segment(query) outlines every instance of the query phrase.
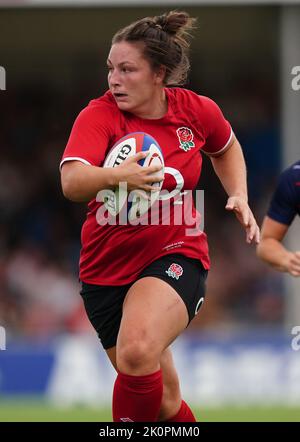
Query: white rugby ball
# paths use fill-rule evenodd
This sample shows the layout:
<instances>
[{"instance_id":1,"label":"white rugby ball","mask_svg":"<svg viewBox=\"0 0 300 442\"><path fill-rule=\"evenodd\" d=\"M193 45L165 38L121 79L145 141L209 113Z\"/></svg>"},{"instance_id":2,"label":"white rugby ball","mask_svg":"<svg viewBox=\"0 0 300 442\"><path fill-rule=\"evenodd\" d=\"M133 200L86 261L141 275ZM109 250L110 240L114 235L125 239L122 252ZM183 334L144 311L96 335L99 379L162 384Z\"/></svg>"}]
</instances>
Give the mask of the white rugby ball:
<instances>
[{"instance_id":1,"label":"white rugby ball","mask_svg":"<svg viewBox=\"0 0 300 442\"><path fill-rule=\"evenodd\" d=\"M137 162L143 167L148 167L151 165L163 165L163 169L156 174L164 173L164 158L160 147L158 143L153 137L146 133L142 132L135 132L127 135L120 140L112 147L104 161L103 167L117 167L130 156L132 156L141 151L149 151L147 157ZM126 188L120 186L113 190L108 190L103 193L103 201L105 206L111 215L116 216L127 204L127 220L132 221L145 214L158 198L164 181L151 184L158 188L157 192L145 192L141 190L134 190L128 193Z\"/></svg>"}]
</instances>

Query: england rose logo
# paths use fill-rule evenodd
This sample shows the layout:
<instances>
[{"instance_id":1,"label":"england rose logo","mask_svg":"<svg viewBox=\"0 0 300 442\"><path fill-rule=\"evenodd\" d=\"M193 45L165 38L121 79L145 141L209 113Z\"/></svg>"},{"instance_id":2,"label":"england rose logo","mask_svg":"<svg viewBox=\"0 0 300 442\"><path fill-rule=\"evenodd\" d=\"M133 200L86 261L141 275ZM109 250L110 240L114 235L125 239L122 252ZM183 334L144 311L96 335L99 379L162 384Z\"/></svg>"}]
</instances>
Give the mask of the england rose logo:
<instances>
[{"instance_id":1,"label":"england rose logo","mask_svg":"<svg viewBox=\"0 0 300 442\"><path fill-rule=\"evenodd\" d=\"M186 152L192 148L196 146L195 145L193 141L194 136L190 128L184 127L179 127L176 132L180 143L180 145L179 147L183 149Z\"/></svg>"},{"instance_id":2,"label":"england rose logo","mask_svg":"<svg viewBox=\"0 0 300 442\"><path fill-rule=\"evenodd\" d=\"M180 265L176 263L172 263L166 272L168 275L169 276L173 278L178 280L179 278L183 273L183 269Z\"/></svg>"}]
</instances>

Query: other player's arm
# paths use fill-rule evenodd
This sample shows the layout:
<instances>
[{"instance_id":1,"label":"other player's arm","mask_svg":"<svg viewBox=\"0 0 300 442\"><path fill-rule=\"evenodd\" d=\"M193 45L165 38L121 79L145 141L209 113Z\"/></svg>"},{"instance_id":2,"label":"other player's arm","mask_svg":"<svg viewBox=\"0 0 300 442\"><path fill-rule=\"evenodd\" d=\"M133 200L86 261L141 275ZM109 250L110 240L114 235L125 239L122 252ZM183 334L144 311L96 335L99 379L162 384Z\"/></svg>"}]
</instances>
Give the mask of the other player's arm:
<instances>
[{"instance_id":1,"label":"other player's arm","mask_svg":"<svg viewBox=\"0 0 300 442\"><path fill-rule=\"evenodd\" d=\"M246 171L245 161L241 147L237 139L233 135L233 139L226 151L218 156L210 156L215 171L229 197L226 205L226 209L234 212L237 218L246 231L246 240L249 244L254 241L258 244L260 235L259 228L253 214L248 205L248 197Z\"/></svg>"},{"instance_id":2,"label":"other player's arm","mask_svg":"<svg viewBox=\"0 0 300 442\"><path fill-rule=\"evenodd\" d=\"M282 243L282 241L289 227L289 226L278 222L272 219L268 216L266 216L263 221L261 233L261 241L257 248L257 256L270 265L275 269L283 272L287 272L294 276L300 276L300 251L296 252L292 252L286 249Z\"/></svg>"}]
</instances>

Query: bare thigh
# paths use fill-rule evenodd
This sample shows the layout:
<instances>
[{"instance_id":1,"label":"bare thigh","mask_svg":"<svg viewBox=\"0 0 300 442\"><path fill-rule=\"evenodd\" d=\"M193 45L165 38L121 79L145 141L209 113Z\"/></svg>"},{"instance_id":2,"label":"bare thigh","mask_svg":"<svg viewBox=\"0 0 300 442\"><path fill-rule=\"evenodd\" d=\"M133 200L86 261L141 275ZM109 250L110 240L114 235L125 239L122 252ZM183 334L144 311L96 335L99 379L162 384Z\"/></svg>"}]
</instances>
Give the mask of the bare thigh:
<instances>
[{"instance_id":1,"label":"bare thigh","mask_svg":"<svg viewBox=\"0 0 300 442\"><path fill-rule=\"evenodd\" d=\"M156 277L144 277L133 284L130 288L125 298L123 306L123 312L117 342L117 364L120 370L132 374L146 374L158 369L160 358L163 352L186 327L188 323L188 313L185 305L183 301L176 291L166 282Z\"/></svg>"}]
</instances>

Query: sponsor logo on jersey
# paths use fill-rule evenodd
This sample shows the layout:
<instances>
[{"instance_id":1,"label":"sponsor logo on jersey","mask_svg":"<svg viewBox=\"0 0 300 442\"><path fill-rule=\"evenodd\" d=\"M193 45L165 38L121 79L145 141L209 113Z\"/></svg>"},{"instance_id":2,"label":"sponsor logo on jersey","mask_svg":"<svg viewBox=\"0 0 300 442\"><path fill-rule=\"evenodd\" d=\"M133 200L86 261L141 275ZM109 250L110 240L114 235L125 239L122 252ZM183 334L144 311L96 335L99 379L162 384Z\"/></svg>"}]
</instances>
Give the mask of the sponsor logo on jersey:
<instances>
[{"instance_id":1,"label":"sponsor logo on jersey","mask_svg":"<svg viewBox=\"0 0 300 442\"><path fill-rule=\"evenodd\" d=\"M125 418L121 418L119 419L123 422L134 422L134 421L127 417Z\"/></svg>"},{"instance_id":2,"label":"sponsor logo on jersey","mask_svg":"<svg viewBox=\"0 0 300 442\"><path fill-rule=\"evenodd\" d=\"M190 128L186 127L179 127L176 132L180 143L179 147L185 151L186 152L190 150L191 148L195 147L195 145L193 141L194 136Z\"/></svg>"},{"instance_id":3,"label":"sponsor logo on jersey","mask_svg":"<svg viewBox=\"0 0 300 442\"><path fill-rule=\"evenodd\" d=\"M183 268L179 265L180 264L172 263L169 268L166 272L168 275L169 276L178 280L179 278L183 273Z\"/></svg>"}]
</instances>

